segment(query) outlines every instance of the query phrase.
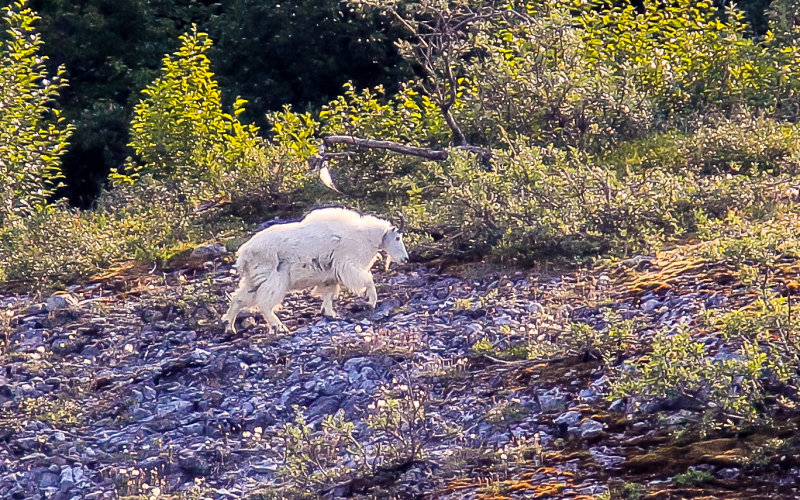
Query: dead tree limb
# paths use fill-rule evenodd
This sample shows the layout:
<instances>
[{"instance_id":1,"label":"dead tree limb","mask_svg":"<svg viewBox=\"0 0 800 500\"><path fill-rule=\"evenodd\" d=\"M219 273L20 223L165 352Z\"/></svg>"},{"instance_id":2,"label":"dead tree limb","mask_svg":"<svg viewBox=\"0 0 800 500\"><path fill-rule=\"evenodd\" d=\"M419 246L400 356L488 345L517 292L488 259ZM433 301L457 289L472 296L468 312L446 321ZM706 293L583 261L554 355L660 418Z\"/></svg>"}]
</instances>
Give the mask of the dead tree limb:
<instances>
[{"instance_id":1,"label":"dead tree limb","mask_svg":"<svg viewBox=\"0 0 800 500\"><path fill-rule=\"evenodd\" d=\"M323 144L328 147L334 144L348 144L359 148L382 149L397 152L402 154L422 157L430 160L443 161L447 159L448 155L446 151L406 145L390 141L371 139L367 139L350 136L338 135L323 137ZM335 153L325 153L330 155Z\"/></svg>"},{"instance_id":2,"label":"dead tree limb","mask_svg":"<svg viewBox=\"0 0 800 500\"><path fill-rule=\"evenodd\" d=\"M335 144L343 144L354 146L359 149L382 149L406 155L415 156L435 161L446 161L450 154L444 150L407 145L391 141L361 138L353 136L337 135L330 135L322 138L318 153L308 159L311 171L318 174L323 185L335 191L340 192L333 182L328 165L329 160L338 157L349 156L353 151L339 152L332 152L328 149ZM493 155L490 149L468 145L461 145L454 148L478 155L485 161L490 160Z\"/></svg>"}]
</instances>

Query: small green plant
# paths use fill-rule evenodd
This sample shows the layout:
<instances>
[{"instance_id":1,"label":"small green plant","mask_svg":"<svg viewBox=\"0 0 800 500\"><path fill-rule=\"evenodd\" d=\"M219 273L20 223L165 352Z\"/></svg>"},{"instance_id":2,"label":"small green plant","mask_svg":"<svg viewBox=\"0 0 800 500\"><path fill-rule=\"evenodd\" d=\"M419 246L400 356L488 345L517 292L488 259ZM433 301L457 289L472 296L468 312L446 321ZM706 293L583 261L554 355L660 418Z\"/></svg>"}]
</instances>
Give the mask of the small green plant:
<instances>
[{"instance_id":1,"label":"small green plant","mask_svg":"<svg viewBox=\"0 0 800 500\"><path fill-rule=\"evenodd\" d=\"M768 417L763 410L763 403L767 395L763 375L771 364L766 353L758 345L750 343L743 344L738 356L725 359L715 359L707 355L705 344L693 340L688 330L682 329L671 336L660 332L653 341L652 350L646 359L638 362L626 362L620 367L612 384L610 398L635 397L646 401L685 398L699 411L704 414L700 424L706 430L724 427L737 427L763 423Z\"/></svg>"},{"instance_id":2,"label":"small green plant","mask_svg":"<svg viewBox=\"0 0 800 500\"><path fill-rule=\"evenodd\" d=\"M469 311L473 309L473 300L470 298L456 298L454 305L454 310L459 311Z\"/></svg>"},{"instance_id":3,"label":"small green plant","mask_svg":"<svg viewBox=\"0 0 800 500\"><path fill-rule=\"evenodd\" d=\"M252 156L261 144L254 126L241 124L236 117L243 111L244 100L238 99L234 104L232 115L222 111L221 92L210 70L210 61L205 54L211 47L212 43L207 34L193 29L180 37L181 46L173 55L164 57L162 75L142 91L144 98L137 104L131 126L131 145L142 162L142 166L130 166L133 173L129 178L119 173L112 174L112 180L123 182L141 173L149 173L159 179L176 181L200 189L207 183L216 183L223 179L225 170L238 163L256 159Z\"/></svg>"},{"instance_id":4,"label":"small green plant","mask_svg":"<svg viewBox=\"0 0 800 500\"><path fill-rule=\"evenodd\" d=\"M407 373L403 384L399 379L392 387L383 386L378 389L376 401L369 406L371 413L366 422L375 433L374 444L379 448L380 462L387 465L404 461L424 459L426 455L426 446L437 429L438 424L434 415L428 413L430 403L428 393L421 387L413 382Z\"/></svg>"},{"instance_id":5,"label":"small green plant","mask_svg":"<svg viewBox=\"0 0 800 500\"><path fill-rule=\"evenodd\" d=\"M481 339L472 346L472 352L479 355L485 355L506 360L522 360L529 358L529 346L525 344L514 345L503 348L498 347L492 343L488 336Z\"/></svg>"},{"instance_id":6,"label":"small green plant","mask_svg":"<svg viewBox=\"0 0 800 500\"><path fill-rule=\"evenodd\" d=\"M282 433L283 445L281 449L282 462L276 472L277 476L287 482L284 487L289 491L310 493L312 488L321 486L337 480L352 469L345 464L347 458L356 460L356 468L363 468L367 466L361 445L357 440L354 423L345 420L343 410L324 418L317 429L310 425L300 409L295 407L296 415L294 423L285 424Z\"/></svg>"},{"instance_id":7,"label":"small green plant","mask_svg":"<svg viewBox=\"0 0 800 500\"><path fill-rule=\"evenodd\" d=\"M624 500L639 500L645 496L647 489L644 485L637 483L631 483L627 482L622 485L621 491L621 495Z\"/></svg>"},{"instance_id":8,"label":"small green plant","mask_svg":"<svg viewBox=\"0 0 800 500\"><path fill-rule=\"evenodd\" d=\"M16 406L16 410L12 415L19 419L26 419L39 420L45 422L58 428L68 428L81 425L83 421L83 410L81 405L74 401L66 398L50 399L52 398L44 397L24 398L19 401Z\"/></svg>"},{"instance_id":9,"label":"small green plant","mask_svg":"<svg viewBox=\"0 0 800 500\"><path fill-rule=\"evenodd\" d=\"M569 323L563 332L551 340L534 341L529 345L530 357L577 356L588 359L600 360L607 366L615 366L623 355L627 353L636 345L637 337L633 320L624 320L617 314L607 309L604 313L605 324L599 327L583 323Z\"/></svg>"},{"instance_id":10,"label":"small green plant","mask_svg":"<svg viewBox=\"0 0 800 500\"><path fill-rule=\"evenodd\" d=\"M714 479L714 475L710 472L706 470L697 469L693 469L684 473L676 475L673 479L673 482L682 486L690 486L705 483Z\"/></svg>"},{"instance_id":11,"label":"small green plant","mask_svg":"<svg viewBox=\"0 0 800 500\"><path fill-rule=\"evenodd\" d=\"M486 416L486 421L496 426L507 426L511 424L522 422L530 412L529 408L520 404L511 402L504 402L489 410Z\"/></svg>"}]
</instances>

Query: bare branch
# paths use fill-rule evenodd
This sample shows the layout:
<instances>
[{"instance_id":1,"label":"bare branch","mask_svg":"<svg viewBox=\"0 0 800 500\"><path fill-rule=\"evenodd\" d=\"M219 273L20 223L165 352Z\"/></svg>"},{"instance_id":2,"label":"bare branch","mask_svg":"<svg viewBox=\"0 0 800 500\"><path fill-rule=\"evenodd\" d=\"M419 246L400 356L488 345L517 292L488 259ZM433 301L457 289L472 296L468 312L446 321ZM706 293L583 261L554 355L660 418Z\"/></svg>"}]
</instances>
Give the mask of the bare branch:
<instances>
[{"instance_id":1,"label":"bare branch","mask_svg":"<svg viewBox=\"0 0 800 500\"><path fill-rule=\"evenodd\" d=\"M360 138L351 136L335 135L323 137L323 144L328 147L333 144L348 144L359 148L380 149L388 150L407 155L422 157L430 160L443 161L447 159L448 155L446 151L406 145L390 141ZM330 155L336 153L321 153L324 155Z\"/></svg>"}]
</instances>

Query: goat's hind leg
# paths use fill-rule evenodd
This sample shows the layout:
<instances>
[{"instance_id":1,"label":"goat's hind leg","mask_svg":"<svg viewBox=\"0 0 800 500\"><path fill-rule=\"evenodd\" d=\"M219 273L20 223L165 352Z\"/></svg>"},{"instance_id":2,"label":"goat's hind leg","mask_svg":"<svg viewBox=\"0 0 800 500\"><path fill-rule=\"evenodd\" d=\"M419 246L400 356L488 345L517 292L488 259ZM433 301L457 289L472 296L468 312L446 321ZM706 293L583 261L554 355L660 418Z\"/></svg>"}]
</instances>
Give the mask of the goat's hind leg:
<instances>
[{"instance_id":1,"label":"goat's hind leg","mask_svg":"<svg viewBox=\"0 0 800 500\"><path fill-rule=\"evenodd\" d=\"M338 297L340 289L338 282L331 284L323 284L316 287L316 291L323 299L321 311L323 315L333 318L337 318L338 317L334 310L332 305L334 300Z\"/></svg>"},{"instance_id":2,"label":"goat's hind leg","mask_svg":"<svg viewBox=\"0 0 800 500\"><path fill-rule=\"evenodd\" d=\"M222 318L227 323L226 327L226 331L236 333L235 326L235 322L240 311L244 309L252 307L255 303L256 294L249 283L246 281L242 281L231 299L231 304L229 308Z\"/></svg>"},{"instance_id":3,"label":"goat's hind leg","mask_svg":"<svg viewBox=\"0 0 800 500\"><path fill-rule=\"evenodd\" d=\"M285 296L288 290L287 278L281 273L275 273L261 284L255 294L255 301L265 318L271 326L280 331L289 331L286 327L275 314L274 310L281 302Z\"/></svg>"}]
</instances>

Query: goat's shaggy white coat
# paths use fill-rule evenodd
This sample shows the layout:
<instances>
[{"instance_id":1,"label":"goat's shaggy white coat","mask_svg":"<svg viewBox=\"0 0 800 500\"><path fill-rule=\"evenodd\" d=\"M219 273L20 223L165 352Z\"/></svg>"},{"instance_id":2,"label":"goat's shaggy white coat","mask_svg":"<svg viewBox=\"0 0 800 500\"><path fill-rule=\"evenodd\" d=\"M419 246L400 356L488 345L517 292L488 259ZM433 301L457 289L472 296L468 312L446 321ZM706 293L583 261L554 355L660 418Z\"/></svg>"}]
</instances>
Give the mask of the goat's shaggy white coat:
<instances>
[{"instance_id":1,"label":"goat's shaggy white coat","mask_svg":"<svg viewBox=\"0 0 800 500\"><path fill-rule=\"evenodd\" d=\"M369 304L374 308L377 302L377 294L370 269L378 257L380 250L385 250L391 260L403 262L409 258L399 232L389 221L341 208L326 208L312 211L298 222L273 225L256 234L238 250L237 267L241 276L239 287L232 298L231 306L223 318L231 332L240 309L258 306L271 326L287 330L273 311L289 291L316 287L315 291L323 298L322 310L325 315L335 316L331 303L338 296L340 284L360 295L366 291Z\"/></svg>"}]
</instances>

